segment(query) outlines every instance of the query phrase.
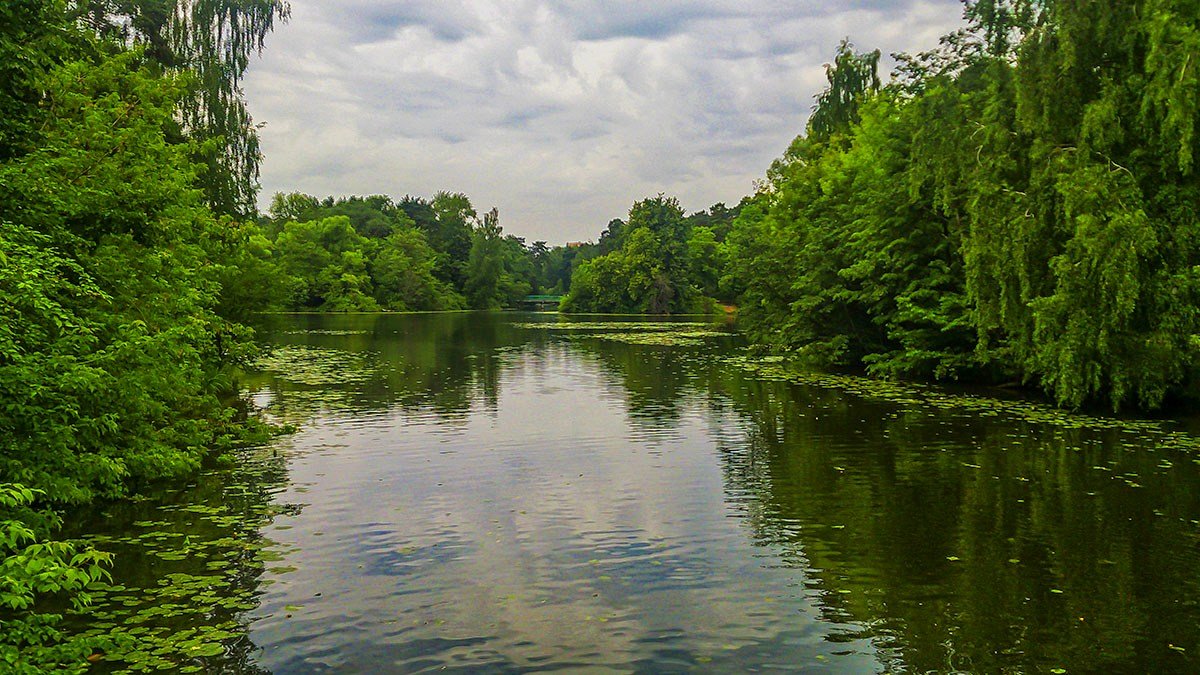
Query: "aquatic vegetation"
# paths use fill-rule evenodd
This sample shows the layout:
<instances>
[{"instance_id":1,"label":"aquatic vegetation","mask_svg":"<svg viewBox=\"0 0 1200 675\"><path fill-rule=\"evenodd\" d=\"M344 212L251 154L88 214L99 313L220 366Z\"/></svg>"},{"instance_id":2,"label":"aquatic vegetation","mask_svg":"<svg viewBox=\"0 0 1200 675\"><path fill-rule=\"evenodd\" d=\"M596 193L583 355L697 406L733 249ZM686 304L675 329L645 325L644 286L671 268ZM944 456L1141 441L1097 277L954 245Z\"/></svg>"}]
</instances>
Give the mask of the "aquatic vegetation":
<instances>
[{"instance_id":1,"label":"aquatic vegetation","mask_svg":"<svg viewBox=\"0 0 1200 675\"><path fill-rule=\"evenodd\" d=\"M560 322L556 323L544 322L531 322L513 323L514 327L526 329L557 331L563 331L586 330L590 331L609 330L628 332L635 331L675 331L700 327L711 327L718 324L710 322L675 322L607 321L581 321L577 322Z\"/></svg>"},{"instance_id":2,"label":"aquatic vegetation","mask_svg":"<svg viewBox=\"0 0 1200 675\"><path fill-rule=\"evenodd\" d=\"M93 661L103 661L110 673L165 671L182 673L219 671L218 662L243 659L250 646L246 638L246 613L258 607L258 579L269 562L280 559L280 551L257 533L278 514L294 511L297 507L269 503L262 491L281 458L256 449L239 454L238 469L217 471L200 478L223 487L205 503L166 503L156 507L154 519L132 522L132 531L122 536L87 536L83 541L114 553L120 567L140 570L136 579L119 577L113 582L98 581L87 586L92 605L69 612L65 621L75 629L73 640L93 646Z\"/></svg>"},{"instance_id":3,"label":"aquatic vegetation","mask_svg":"<svg viewBox=\"0 0 1200 675\"><path fill-rule=\"evenodd\" d=\"M1027 400L994 398L980 395L953 393L937 386L819 372L806 369L778 356L757 357L744 353L725 359L729 364L747 371L758 379L780 381L820 388L839 390L867 400L895 403L918 410L933 409L964 412L981 417L1004 417L1066 429L1124 430L1141 434L1152 434L1158 447L1163 449L1200 450L1200 438L1171 429L1167 423L1152 420L1097 416L1068 411L1050 405Z\"/></svg>"},{"instance_id":4,"label":"aquatic vegetation","mask_svg":"<svg viewBox=\"0 0 1200 675\"><path fill-rule=\"evenodd\" d=\"M363 330L329 330L307 329L295 330L284 331L283 334L288 335L311 335L334 336L367 335L371 334L371 331Z\"/></svg>"},{"instance_id":5,"label":"aquatic vegetation","mask_svg":"<svg viewBox=\"0 0 1200 675\"><path fill-rule=\"evenodd\" d=\"M709 330L683 330L681 331L652 331L634 332L592 333L580 335L569 335L573 339L593 339L620 342L627 344L678 347L692 347L705 345L712 338L732 337L733 333Z\"/></svg>"},{"instance_id":6,"label":"aquatic vegetation","mask_svg":"<svg viewBox=\"0 0 1200 675\"><path fill-rule=\"evenodd\" d=\"M575 322L541 323L514 323L517 328L563 332L571 339L582 340L592 339L619 342L636 345L691 347L703 345L709 338L730 337L736 334L724 329L724 324L707 322L599 321L581 321Z\"/></svg>"},{"instance_id":7,"label":"aquatic vegetation","mask_svg":"<svg viewBox=\"0 0 1200 675\"><path fill-rule=\"evenodd\" d=\"M290 345L271 349L252 364L259 372L252 375L244 384L251 401L260 393L269 394L268 402L259 412L268 422L290 428L299 428L324 412L343 408L369 383L381 381L394 367L383 364L375 353L365 353L318 347ZM281 396L280 388L287 393Z\"/></svg>"},{"instance_id":8,"label":"aquatic vegetation","mask_svg":"<svg viewBox=\"0 0 1200 675\"><path fill-rule=\"evenodd\" d=\"M293 383L312 386L323 386L358 383L371 379L376 373L372 354L309 346L290 345L272 349L254 361L252 367Z\"/></svg>"}]
</instances>

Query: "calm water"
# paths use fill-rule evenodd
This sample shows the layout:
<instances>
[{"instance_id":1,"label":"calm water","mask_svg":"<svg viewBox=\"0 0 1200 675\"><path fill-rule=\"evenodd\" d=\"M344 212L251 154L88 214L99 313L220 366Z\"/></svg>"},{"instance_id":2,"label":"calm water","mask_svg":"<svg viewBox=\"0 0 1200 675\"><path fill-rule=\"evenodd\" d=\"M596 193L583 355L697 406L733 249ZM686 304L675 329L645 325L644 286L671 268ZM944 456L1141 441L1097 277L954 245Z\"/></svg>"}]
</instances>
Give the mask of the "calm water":
<instances>
[{"instance_id":1,"label":"calm water","mask_svg":"<svg viewBox=\"0 0 1200 675\"><path fill-rule=\"evenodd\" d=\"M122 557L114 574L126 584L86 619L128 626L120 607L137 609L139 635L174 640L173 648L129 647L204 672L351 673L576 671L603 672L1200 672L1200 465L1153 428L1101 428L899 400L884 403L832 389L758 380L726 360L742 349L735 335L703 335L703 325L665 332L591 326L568 332L524 324L561 321L550 315L455 314L419 316L302 316L283 319L265 338L278 349L268 364L279 372L251 379L255 403L299 431L247 456L236 469L208 472L196 485L79 521ZM220 628L199 646L177 647L202 623ZM129 666L114 654L100 670ZM612 332L648 345L595 337Z\"/></svg>"}]
</instances>

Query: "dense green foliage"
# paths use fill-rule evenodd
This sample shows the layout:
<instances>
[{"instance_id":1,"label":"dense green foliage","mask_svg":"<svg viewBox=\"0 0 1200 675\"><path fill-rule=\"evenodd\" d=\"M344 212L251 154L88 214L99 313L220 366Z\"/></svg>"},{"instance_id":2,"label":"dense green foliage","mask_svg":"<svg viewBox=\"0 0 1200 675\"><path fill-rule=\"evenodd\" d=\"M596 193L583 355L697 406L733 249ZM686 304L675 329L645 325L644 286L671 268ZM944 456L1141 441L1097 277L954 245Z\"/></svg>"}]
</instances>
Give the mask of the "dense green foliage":
<instances>
[{"instance_id":1,"label":"dense green foliage","mask_svg":"<svg viewBox=\"0 0 1200 675\"><path fill-rule=\"evenodd\" d=\"M727 296L720 287L720 271L725 265L726 251L723 240L736 212L719 203L710 210L686 216L677 199L659 195L633 204L627 221L613 220L601 236L598 247L601 254L584 262L574 271L569 291L562 301L562 310L568 312L670 314L711 312L714 307L714 298Z\"/></svg>"},{"instance_id":2,"label":"dense green foliage","mask_svg":"<svg viewBox=\"0 0 1200 675\"><path fill-rule=\"evenodd\" d=\"M1200 92L1195 57L1200 51L1200 12L1191 0L1080 3L992 0L967 4L968 29L945 39L939 50L901 59L898 78L881 88L873 77L877 54L858 55L846 44L829 70L829 89L819 99L808 130L771 169L765 187L749 201L731 234L728 278L744 285L740 310L754 340L834 366L860 367L885 376L1017 380L1041 386L1061 404L1157 407L1172 395L1186 394L1196 380L1200 246L1196 231L1200 184L1194 165Z\"/></svg>"},{"instance_id":3,"label":"dense green foliage","mask_svg":"<svg viewBox=\"0 0 1200 675\"><path fill-rule=\"evenodd\" d=\"M495 208L480 219L465 194L441 192L430 201L409 196L398 202L384 196L318 199L304 194L275 195L269 217L248 235L255 244L255 255L241 263L239 271L263 282L258 307L291 310L322 311L427 311L516 307L527 294L556 285L544 278L557 272L545 263L552 251L542 241L529 248L521 238L504 234Z\"/></svg>"},{"instance_id":4,"label":"dense green foliage","mask_svg":"<svg viewBox=\"0 0 1200 675\"><path fill-rule=\"evenodd\" d=\"M140 67L141 51L122 51L77 29L60 6L59 23L48 30L62 54L31 61L23 74L42 95L31 100L6 91L4 107L19 109L32 124L7 135L0 173L0 388L0 466L5 477L43 490L54 501L73 502L122 493L130 483L193 472L206 452L227 442L232 412L218 397L230 388L223 374L246 354L246 331L217 314L224 260L232 247L229 224L212 216L198 191L190 144L173 138L173 114L183 90L174 79L160 77Z\"/></svg>"},{"instance_id":5,"label":"dense green foliage","mask_svg":"<svg viewBox=\"0 0 1200 675\"><path fill-rule=\"evenodd\" d=\"M108 578L107 568L112 556L89 549L83 549L69 543L45 541L45 536L60 525L60 517L53 512L32 510L31 506L36 496L35 490L11 484L0 484L0 636L0 661L5 673L27 674L82 671L92 647L78 639L65 639L57 627L61 619L61 615L40 613L34 610L37 596L48 595L67 598L75 609L86 607L91 599L87 589L90 584Z\"/></svg>"},{"instance_id":6,"label":"dense green foliage","mask_svg":"<svg viewBox=\"0 0 1200 675\"><path fill-rule=\"evenodd\" d=\"M98 574L105 557L46 540L55 519L29 509L31 500L57 505L123 495L150 481L191 476L205 458L247 438L248 428L231 404L233 370L252 353L248 331L234 320L250 312L251 295L227 292L223 284L242 274L233 267L252 253L243 227L213 213L206 156L239 162L178 121L196 87L185 66L167 68L152 48L137 40L117 39L86 6L59 0L22 0L0 6L0 61L5 80L0 92L0 375L0 531L1 605L0 660L18 672L39 672L40 664L81 663L81 645L55 646L54 617L40 613L39 595L76 594ZM241 4L209 3L237 14Z\"/></svg>"},{"instance_id":7,"label":"dense green foliage","mask_svg":"<svg viewBox=\"0 0 1200 675\"><path fill-rule=\"evenodd\" d=\"M239 84L253 54L263 49L265 39L278 20L286 19L290 10L285 0L76 0L70 3L82 22L106 38L126 46L140 48L153 73L186 74L185 87L176 109L181 133L196 142L191 146L192 158L204 167L196 179L210 206L216 213L247 216L254 213L260 157L258 132L246 108Z\"/></svg>"}]
</instances>

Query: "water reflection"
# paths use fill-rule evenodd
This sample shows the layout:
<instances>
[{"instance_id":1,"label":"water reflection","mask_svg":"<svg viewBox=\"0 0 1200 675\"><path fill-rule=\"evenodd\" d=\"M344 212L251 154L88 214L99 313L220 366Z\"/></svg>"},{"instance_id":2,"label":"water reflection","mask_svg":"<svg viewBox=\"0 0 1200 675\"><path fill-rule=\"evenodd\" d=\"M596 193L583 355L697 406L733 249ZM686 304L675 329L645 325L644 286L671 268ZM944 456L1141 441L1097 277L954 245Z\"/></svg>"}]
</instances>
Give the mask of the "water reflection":
<instances>
[{"instance_id":1,"label":"water reflection","mask_svg":"<svg viewBox=\"0 0 1200 675\"><path fill-rule=\"evenodd\" d=\"M283 317L266 335L276 350L275 372L247 379L258 403L301 429L264 451L277 461L248 500L254 527L207 532L190 522L171 525L197 542L262 537L278 560L245 565L236 588L252 589L253 599L234 614L241 634L225 640L226 658L202 660L206 672L513 672L587 668L617 672L950 672L1196 671L1200 644L1200 493L1195 458L1161 446L1155 433L1046 424L906 402L877 403L833 390L757 380L725 361L737 341L718 337L698 344L627 344L594 327L560 330L550 315L441 314ZM109 530L124 532L172 500L238 509L238 497L204 482L189 493L109 515ZM162 571L130 571L134 583L154 587ZM131 556L126 566L160 564Z\"/></svg>"},{"instance_id":2,"label":"water reflection","mask_svg":"<svg viewBox=\"0 0 1200 675\"><path fill-rule=\"evenodd\" d=\"M788 563L804 569L825 617L857 627L831 633L830 639L870 636L888 669L917 671L1030 672L1061 668L1085 672L1162 671L1194 672L1198 632L1197 474L1193 458L1156 449L1153 436L1046 427L1008 419L981 420L968 415L869 403L829 392L779 383L752 382L733 377L720 390L753 423L750 434L721 452L731 501L740 505L759 543L783 551Z\"/></svg>"},{"instance_id":3,"label":"water reflection","mask_svg":"<svg viewBox=\"0 0 1200 675\"><path fill-rule=\"evenodd\" d=\"M248 610L254 609L273 560L284 553L261 535L261 528L278 516L298 515L300 507L275 500L273 495L286 480L286 459L269 449L239 450L234 468L206 470L194 483L183 488L151 490L141 499L103 505L67 519L66 535L85 538L98 548L115 554L112 584L101 584L92 590L96 603L82 613L68 612L64 626L67 631L90 636L100 650L99 659L87 672L110 673L159 671L252 674L269 672L255 663L256 647L248 637Z\"/></svg>"}]
</instances>

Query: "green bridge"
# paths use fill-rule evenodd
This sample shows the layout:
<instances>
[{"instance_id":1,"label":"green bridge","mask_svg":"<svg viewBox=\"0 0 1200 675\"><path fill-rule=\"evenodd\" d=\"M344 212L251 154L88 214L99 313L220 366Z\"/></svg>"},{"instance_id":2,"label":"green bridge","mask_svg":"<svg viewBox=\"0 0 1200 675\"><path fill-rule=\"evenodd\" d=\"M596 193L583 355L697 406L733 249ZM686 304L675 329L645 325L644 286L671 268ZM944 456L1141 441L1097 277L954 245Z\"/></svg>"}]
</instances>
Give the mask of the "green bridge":
<instances>
[{"instance_id":1,"label":"green bridge","mask_svg":"<svg viewBox=\"0 0 1200 675\"><path fill-rule=\"evenodd\" d=\"M522 306L527 308L548 309L557 309L562 298L562 295L528 295L521 302Z\"/></svg>"}]
</instances>

